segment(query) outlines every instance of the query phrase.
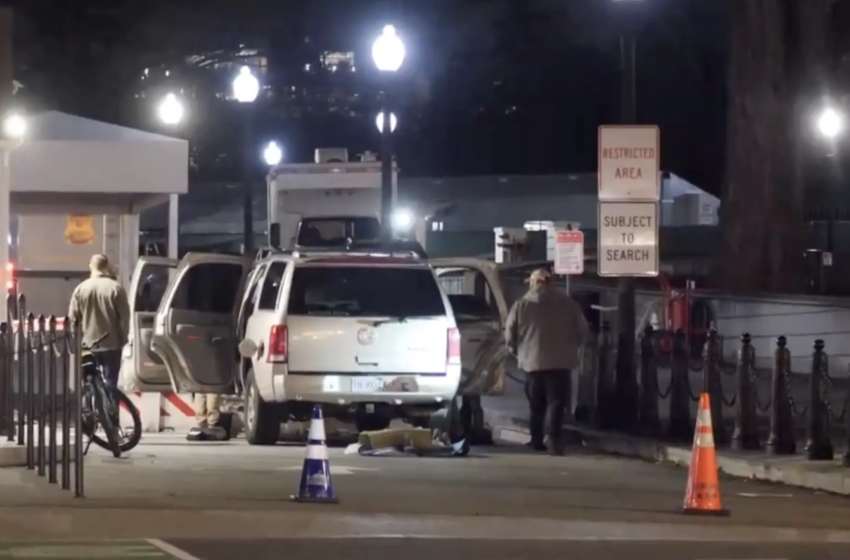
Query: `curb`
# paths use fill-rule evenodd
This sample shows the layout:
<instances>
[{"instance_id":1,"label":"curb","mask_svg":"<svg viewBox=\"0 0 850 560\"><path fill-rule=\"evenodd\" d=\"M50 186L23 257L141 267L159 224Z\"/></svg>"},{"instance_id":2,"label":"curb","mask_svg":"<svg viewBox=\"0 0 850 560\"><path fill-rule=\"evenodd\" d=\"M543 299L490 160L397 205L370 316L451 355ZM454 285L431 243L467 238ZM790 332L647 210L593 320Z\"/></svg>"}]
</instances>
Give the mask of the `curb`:
<instances>
[{"instance_id":1,"label":"curb","mask_svg":"<svg viewBox=\"0 0 850 560\"><path fill-rule=\"evenodd\" d=\"M26 466L26 446L20 446L10 443L3 444L5 445L0 445L0 468L22 467Z\"/></svg>"},{"instance_id":2,"label":"curb","mask_svg":"<svg viewBox=\"0 0 850 560\"><path fill-rule=\"evenodd\" d=\"M781 484L840 495L850 496L850 468L841 472L834 462L806 462L800 465L804 460L800 456L769 458L745 458L731 457L720 452L717 457L719 471L733 477ZM580 436L586 447L608 454L636 458L684 467L690 467L691 449L643 438L565 425L564 431ZM530 439L527 428L514 424L507 426L494 426L494 438L513 443L525 443Z\"/></svg>"}]
</instances>

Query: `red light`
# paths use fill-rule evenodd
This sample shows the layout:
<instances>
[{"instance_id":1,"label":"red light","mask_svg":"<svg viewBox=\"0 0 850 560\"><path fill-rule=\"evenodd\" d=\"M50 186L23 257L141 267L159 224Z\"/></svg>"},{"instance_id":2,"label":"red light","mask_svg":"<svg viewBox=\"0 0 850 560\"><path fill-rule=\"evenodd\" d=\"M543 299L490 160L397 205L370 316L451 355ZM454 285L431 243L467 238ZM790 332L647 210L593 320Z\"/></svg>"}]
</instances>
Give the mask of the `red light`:
<instances>
[{"instance_id":1,"label":"red light","mask_svg":"<svg viewBox=\"0 0 850 560\"><path fill-rule=\"evenodd\" d=\"M447 364L456 365L460 365L461 361L461 338L459 329L455 328L448 329L447 340Z\"/></svg>"},{"instance_id":2,"label":"red light","mask_svg":"<svg viewBox=\"0 0 850 560\"><path fill-rule=\"evenodd\" d=\"M6 264L6 268L7 272L13 273L15 269L15 266L13 262L7 262Z\"/></svg>"},{"instance_id":3,"label":"red light","mask_svg":"<svg viewBox=\"0 0 850 560\"><path fill-rule=\"evenodd\" d=\"M269 349L267 359L267 363L285 363L287 359L288 333L287 327L282 325L274 325L270 328L269 343Z\"/></svg>"}]
</instances>

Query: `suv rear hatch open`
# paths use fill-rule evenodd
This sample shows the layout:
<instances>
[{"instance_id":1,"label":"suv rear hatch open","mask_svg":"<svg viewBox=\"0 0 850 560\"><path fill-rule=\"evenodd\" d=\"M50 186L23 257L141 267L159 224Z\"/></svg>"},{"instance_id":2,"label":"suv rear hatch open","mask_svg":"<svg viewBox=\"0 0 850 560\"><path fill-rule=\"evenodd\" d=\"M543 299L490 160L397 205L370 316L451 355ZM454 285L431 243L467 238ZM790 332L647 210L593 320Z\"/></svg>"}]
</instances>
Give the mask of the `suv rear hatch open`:
<instances>
[{"instance_id":1,"label":"suv rear hatch open","mask_svg":"<svg viewBox=\"0 0 850 560\"><path fill-rule=\"evenodd\" d=\"M392 258L380 259L381 264L375 264L376 258L362 263L353 262L351 258L314 260L298 266L294 271L287 309L288 359L289 374L330 373L334 374L367 375L382 374L445 375L450 339L456 340L459 334L447 316L445 303L431 269L422 265L391 265Z\"/></svg>"}]
</instances>

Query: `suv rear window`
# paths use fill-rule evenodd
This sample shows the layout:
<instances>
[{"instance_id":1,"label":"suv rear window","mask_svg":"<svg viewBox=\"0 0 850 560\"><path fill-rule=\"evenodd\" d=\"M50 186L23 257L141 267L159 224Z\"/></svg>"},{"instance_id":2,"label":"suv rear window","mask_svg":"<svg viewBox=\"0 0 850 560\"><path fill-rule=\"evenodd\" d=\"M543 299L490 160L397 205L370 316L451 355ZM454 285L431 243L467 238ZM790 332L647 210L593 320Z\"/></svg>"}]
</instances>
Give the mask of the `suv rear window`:
<instances>
[{"instance_id":1,"label":"suv rear window","mask_svg":"<svg viewBox=\"0 0 850 560\"><path fill-rule=\"evenodd\" d=\"M295 270L291 287L288 311L289 315L318 315L341 316L378 317L384 316L404 317L444 316L445 309L439 288L430 269L424 268L386 268L370 266L352 267L300 267Z\"/></svg>"}]
</instances>

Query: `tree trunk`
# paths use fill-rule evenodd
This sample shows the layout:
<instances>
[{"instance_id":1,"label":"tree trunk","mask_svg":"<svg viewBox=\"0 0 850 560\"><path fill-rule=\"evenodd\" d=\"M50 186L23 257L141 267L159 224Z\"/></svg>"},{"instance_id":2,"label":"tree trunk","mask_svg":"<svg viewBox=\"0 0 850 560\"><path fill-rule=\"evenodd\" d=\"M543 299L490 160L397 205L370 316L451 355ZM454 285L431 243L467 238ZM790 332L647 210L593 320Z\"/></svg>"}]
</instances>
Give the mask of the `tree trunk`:
<instances>
[{"instance_id":1,"label":"tree trunk","mask_svg":"<svg viewBox=\"0 0 850 560\"><path fill-rule=\"evenodd\" d=\"M757 291L796 292L803 287L803 257L806 233L802 207L804 182L802 176L804 126L808 126L811 97L800 95L823 82L812 83L814 68L822 68L826 57L827 18L830 0L729 0L730 20L730 49L728 71L728 116L726 178L722 194L721 225L723 230L722 287L730 291Z\"/></svg>"}]
</instances>

